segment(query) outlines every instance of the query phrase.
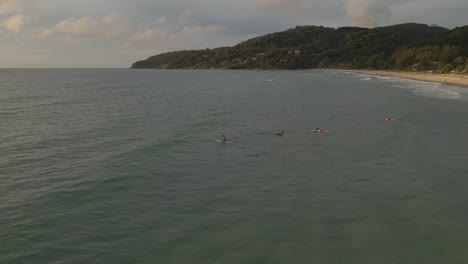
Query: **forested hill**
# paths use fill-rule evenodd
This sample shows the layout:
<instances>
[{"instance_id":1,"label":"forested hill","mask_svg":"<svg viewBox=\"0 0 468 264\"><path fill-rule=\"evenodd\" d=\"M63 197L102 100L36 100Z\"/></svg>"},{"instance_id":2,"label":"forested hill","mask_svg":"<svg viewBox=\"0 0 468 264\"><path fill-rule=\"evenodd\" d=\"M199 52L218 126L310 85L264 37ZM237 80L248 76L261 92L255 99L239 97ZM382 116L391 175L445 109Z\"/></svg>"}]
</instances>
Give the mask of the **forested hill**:
<instances>
[{"instance_id":1,"label":"forested hill","mask_svg":"<svg viewBox=\"0 0 468 264\"><path fill-rule=\"evenodd\" d=\"M410 23L370 29L355 27L330 28L319 26L301 26L281 32L270 34L245 41L233 47L164 53L133 64L131 68L180 69L295 69L318 68L342 68L403 69L451 71L463 71L468 65L468 26L451 30L437 26L431 25Z\"/></svg>"}]
</instances>

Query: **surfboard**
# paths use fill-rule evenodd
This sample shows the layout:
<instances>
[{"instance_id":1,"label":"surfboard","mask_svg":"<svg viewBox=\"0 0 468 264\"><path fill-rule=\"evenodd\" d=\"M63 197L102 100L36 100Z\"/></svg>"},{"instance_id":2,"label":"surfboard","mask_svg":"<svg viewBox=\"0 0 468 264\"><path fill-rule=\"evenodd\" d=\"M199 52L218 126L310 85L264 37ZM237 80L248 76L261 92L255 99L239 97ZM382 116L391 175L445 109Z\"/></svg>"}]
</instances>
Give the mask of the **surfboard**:
<instances>
[{"instance_id":1,"label":"surfboard","mask_svg":"<svg viewBox=\"0 0 468 264\"><path fill-rule=\"evenodd\" d=\"M215 142L217 142L221 144L228 144L232 142L230 141L223 142L222 140L215 140Z\"/></svg>"}]
</instances>

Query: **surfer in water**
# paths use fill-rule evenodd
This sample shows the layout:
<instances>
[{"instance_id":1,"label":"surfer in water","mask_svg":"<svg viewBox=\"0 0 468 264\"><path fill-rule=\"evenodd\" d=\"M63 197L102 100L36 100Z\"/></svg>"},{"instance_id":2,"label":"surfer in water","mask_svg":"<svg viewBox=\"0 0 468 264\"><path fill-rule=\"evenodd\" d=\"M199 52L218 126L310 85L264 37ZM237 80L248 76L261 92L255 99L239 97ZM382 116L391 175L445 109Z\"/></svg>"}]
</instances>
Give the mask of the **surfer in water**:
<instances>
[{"instance_id":1,"label":"surfer in water","mask_svg":"<svg viewBox=\"0 0 468 264\"><path fill-rule=\"evenodd\" d=\"M283 132L282 130L281 133L277 133L274 135L280 136L284 136L285 134L284 130Z\"/></svg>"},{"instance_id":2,"label":"surfer in water","mask_svg":"<svg viewBox=\"0 0 468 264\"><path fill-rule=\"evenodd\" d=\"M225 135L222 135L222 139L216 139L215 141L224 145L225 144L231 143L232 142L228 140Z\"/></svg>"},{"instance_id":3,"label":"surfer in water","mask_svg":"<svg viewBox=\"0 0 468 264\"><path fill-rule=\"evenodd\" d=\"M314 132L321 133L328 133L329 131L327 129L321 128L315 128Z\"/></svg>"},{"instance_id":4,"label":"surfer in water","mask_svg":"<svg viewBox=\"0 0 468 264\"><path fill-rule=\"evenodd\" d=\"M225 144L225 143L229 142L228 141L225 135L222 135L223 139L222 138L221 143Z\"/></svg>"},{"instance_id":5,"label":"surfer in water","mask_svg":"<svg viewBox=\"0 0 468 264\"><path fill-rule=\"evenodd\" d=\"M384 120L386 122L392 122L396 120L395 118L389 117L385 117Z\"/></svg>"}]
</instances>

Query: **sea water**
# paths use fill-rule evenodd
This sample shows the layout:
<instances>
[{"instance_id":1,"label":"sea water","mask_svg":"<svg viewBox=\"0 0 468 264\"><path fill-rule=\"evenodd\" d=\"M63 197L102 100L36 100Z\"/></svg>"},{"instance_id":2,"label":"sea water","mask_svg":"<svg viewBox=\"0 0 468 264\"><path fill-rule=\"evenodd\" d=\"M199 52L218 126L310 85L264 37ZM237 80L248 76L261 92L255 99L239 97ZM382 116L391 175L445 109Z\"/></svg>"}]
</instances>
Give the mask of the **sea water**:
<instances>
[{"instance_id":1,"label":"sea water","mask_svg":"<svg viewBox=\"0 0 468 264\"><path fill-rule=\"evenodd\" d=\"M247 264L272 263L332 263L361 264L468 263L468 89L439 84L328 71L186 71L69 69L63 70L44 69L40 70L0 70L0 263L10 264L19 263L201 263ZM331 133L313 133L316 127L328 129ZM395 122L383 122L386 116L397 118ZM231 144L219 144L224 134ZM286 136L273 135L285 130Z\"/></svg>"}]
</instances>

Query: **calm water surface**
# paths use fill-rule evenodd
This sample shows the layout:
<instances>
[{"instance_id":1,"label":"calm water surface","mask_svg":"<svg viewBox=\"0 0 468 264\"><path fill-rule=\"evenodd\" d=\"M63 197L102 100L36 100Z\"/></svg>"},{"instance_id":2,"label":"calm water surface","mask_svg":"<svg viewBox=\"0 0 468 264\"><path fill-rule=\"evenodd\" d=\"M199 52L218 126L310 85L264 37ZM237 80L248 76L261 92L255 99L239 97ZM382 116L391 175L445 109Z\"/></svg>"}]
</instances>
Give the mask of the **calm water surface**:
<instances>
[{"instance_id":1,"label":"calm water surface","mask_svg":"<svg viewBox=\"0 0 468 264\"><path fill-rule=\"evenodd\" d=\"M214 263L239 264L280 263L413 264L468 263L468 89L407 80L323 71L171 71L137 70L0 70L0 263L110 263ZM233 143L224 145L215 142L224 133ZM331 129L330 134L317 134L310 131L316 127ZM383 123L384 116L393 116L399 120L393 123ZM282 129L286 132L285 138L272 135Z\"/></svg>"}]
</instances>

